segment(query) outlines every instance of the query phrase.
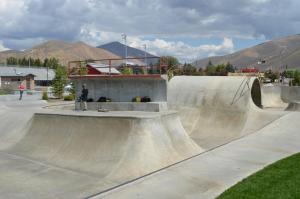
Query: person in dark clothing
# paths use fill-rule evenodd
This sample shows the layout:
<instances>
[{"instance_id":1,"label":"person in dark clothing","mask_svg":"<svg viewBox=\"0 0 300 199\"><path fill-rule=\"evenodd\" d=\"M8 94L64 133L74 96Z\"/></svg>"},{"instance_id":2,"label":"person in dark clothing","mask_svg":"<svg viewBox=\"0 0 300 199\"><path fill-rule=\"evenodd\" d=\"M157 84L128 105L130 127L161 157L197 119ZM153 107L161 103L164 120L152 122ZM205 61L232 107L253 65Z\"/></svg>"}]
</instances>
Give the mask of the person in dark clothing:
<instances>
[{"instance_id":1,"label":"person in dark clothing","mask_svg":"<svg viewBox=\"0 0 300 199\"><path fill-rule=\"evenodd\" d=\"M81 102L81 107L83 111L86 111L87 109L88 91L88 89L87 89L85 84L83 84L82 87L81 98L80 96Z\"/></svg>"}]
</instances>

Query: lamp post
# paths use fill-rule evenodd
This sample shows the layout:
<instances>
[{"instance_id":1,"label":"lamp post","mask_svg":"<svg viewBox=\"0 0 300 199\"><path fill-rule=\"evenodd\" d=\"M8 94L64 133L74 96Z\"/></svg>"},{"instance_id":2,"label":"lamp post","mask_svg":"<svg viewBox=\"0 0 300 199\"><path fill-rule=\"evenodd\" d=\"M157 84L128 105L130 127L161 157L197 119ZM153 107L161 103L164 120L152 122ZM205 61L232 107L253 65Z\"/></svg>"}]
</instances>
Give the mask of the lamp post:
<instances>
[{"instance_id":1,"label":"lamp post","mask_svg":"<svg viewBox=\"0 0 300 199\"><path fill-rule=\"evenodd\" d=\"M121 34L123 41L124 39L125 51L125 63L127 67L127 35L124 33Z\"/></svg>"}]
</instances>

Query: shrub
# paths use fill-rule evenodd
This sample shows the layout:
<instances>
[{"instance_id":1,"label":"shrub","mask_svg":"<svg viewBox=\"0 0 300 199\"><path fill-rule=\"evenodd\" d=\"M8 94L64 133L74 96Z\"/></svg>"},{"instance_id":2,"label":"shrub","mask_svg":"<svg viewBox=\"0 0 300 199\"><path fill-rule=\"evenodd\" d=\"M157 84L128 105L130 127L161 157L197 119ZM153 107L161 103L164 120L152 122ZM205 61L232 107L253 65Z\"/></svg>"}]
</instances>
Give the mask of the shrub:
<instances>
[{"instance_id":1,"label":"shrub","mask_svg":"<svg viewBox=\"0 0 300 199\"><path fill-rule=\"evenodd\" d=\"M73 101L74 99L74 95L73 94L69 94L69 95L64 96L64 101Z\"/></svg>"},{"instance_id":2,"label":"shrub","mask_svg":"<svg viewBox=\"0 0 300 199\"><path fill-rule=\"evenodd\" d=\"M48 100L48 94L45 90L42 95L42 100Z\"/></svg>"},{"instance_id":3,"label":"shrub","mask_svg":"<svg viewBox=\"0 0 300 199\"><path fill-rule=\"evenodd\" d=\"M2 88L4 89L0 89L0 95L3 95L14 94L14 90L10 88Z\"/></svg>"},{"instance_id":4,"label":"shrub","mask_svg":"<svg viewBox=\"0 0 300 199\"><path fill-rule=\"evenodd\" d=\"M128 67L124 67L122 71L122 74L128 75L132 75L133 73L133 69L132 68L127 66Z\"/></svg>"}]
</instances>

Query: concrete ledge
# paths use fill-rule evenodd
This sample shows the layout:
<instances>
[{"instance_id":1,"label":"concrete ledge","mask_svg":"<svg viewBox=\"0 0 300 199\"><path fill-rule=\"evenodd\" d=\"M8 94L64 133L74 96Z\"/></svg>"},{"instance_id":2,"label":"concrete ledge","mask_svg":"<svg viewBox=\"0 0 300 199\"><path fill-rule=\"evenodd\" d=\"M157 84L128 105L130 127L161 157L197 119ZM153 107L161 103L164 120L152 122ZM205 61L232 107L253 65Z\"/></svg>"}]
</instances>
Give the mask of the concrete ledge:
<instances>
[{"instance_id":1,"label":"concrete ledge","mask_svg":"<svg viewBox=\"0 0 300 199\"><path fill-rule=\"evenodd\" d=\"M167 109L167 102L149 102L145 103L141 102L87 102L88 110L95 110L102 109L106 109L110 111L140 111L153 112L157 112L166 111ZM76 102L75 105L75 110L80 110L80 102Z\"/></svg>"}]
</instances>

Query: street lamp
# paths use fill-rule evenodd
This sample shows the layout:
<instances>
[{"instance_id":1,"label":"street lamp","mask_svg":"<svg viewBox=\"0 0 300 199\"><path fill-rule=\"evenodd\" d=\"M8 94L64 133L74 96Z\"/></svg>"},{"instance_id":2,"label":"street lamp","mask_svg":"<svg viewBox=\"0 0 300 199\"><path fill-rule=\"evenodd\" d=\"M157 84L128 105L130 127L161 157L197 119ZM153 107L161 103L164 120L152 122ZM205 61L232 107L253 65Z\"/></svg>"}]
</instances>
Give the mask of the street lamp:
<instances>
[{"instance_id":1,"label":"street lamp","mask_svg":"<svg viewBox=\"0 0 300 199\"><path fill-rule=\"evenodd\" d=\"M125 51L125 63L127 67L127 35L124 33L121 34L123 41L124 39Z\"/></svg>"}]
</instances>

